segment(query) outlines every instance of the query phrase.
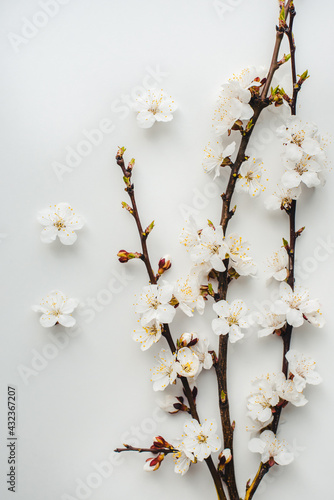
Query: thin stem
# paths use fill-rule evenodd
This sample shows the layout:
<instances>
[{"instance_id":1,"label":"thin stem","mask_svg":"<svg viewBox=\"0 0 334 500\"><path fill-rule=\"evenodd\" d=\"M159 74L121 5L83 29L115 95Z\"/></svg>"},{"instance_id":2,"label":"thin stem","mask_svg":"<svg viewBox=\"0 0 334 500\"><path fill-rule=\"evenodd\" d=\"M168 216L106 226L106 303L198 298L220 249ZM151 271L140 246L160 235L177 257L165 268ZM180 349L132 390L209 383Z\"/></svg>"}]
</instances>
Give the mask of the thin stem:
<instances>
[{"instance_id":1,"label":"thin stem","mask_svg":"<svg viewBox=\"0 0 334 500\"><path fill-rule=\"evenodd\" d=\"M128 451L134 451L140 453L146 453L146 452L154 454L158 454L162 453L165 455L167 455L176 451L178 451L173 448L162 448L158 449L146 448L137 448L129 445L125 445L124 444L125 448L116 448L113 452L120 453Z\"/></svg>"},{"instance_id":2,"label":"thin stem","mask_svg":"<svg viewBox=\"0 0 334 500\"><path fill-rule=\"evenodd\" d=\"M143 231L135 198L134 191L134 185L131 184L132 170L126 169L124 162L122 150L119 150L116 157L117 164L120 166L124 175L128 180L126 190L130 197L132 204L132 215L134 216L141 241L143 254L143 260L145 264L150 281L153 285L157 283L150 261L146 240L147 236ZM222 482L218 471L213 462L213 461L210 455L205 461L214 482L219 500L227 500L223 488ZM200 423L200 419L197 411L195 399L189 385L189 383L186 377L180 377L183 388L189 404L191 416ZM170 329L168 324L163 324L163 335L165 338L172 353L176 353L176 347L171 334Z\"/></svg>"},{"instance_id":3,"label":"thin stem","mask_svg":"<svg viewBox=\"0 0 334 500\"><path fill-rule=\"evenodd\" d=\"M244 132L236 159L232 167L226 191L222 196L223 202L222 206L221 225L225 236L229 221L235 212L231 208L231 202L239 172L241 165L246 159L246 149L258 119L263 109L270 105L267 97L272 81L274 75L279 66L278 61L278 57L281 44L284 35L284 31L278 28L270 68L260 98L253 102L254 113L251 123L251 127ZM239 500L240 498L236 483L234 467L233 450L233 441L234 427L231 423L227 383L227 365L228 343L228 336L221 335L219 341L219 350L217 363L215 364L218 386L219 405L224 439L224 448L230 448L232 456L232 460L226 465L224 473L224 481L227 485L230 497L230 500ZM228 261L225 262L226 271L218 273L218 293L215 297L215 301L226 300L229 282L228 275ZM289 0L285 8L287 15L290 5Z\"/></svg>"}]
</instances>

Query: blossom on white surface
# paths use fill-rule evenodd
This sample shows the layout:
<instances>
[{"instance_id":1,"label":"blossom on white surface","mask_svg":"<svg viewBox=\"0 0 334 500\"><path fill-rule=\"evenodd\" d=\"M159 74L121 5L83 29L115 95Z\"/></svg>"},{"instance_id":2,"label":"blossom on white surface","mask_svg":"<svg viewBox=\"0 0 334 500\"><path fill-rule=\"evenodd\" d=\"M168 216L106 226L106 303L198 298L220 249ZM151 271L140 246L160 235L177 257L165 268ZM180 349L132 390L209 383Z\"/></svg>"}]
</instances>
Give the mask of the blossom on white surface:
<instances>
[{"instance_id":1,"label":"blossom on white surface","mask_svg":"<svg viewBox=\"0 0 334 500\"><path fill-rule=\"evenodd\" d=\"M193 455L197 460L202 461L210 456L211 453L218 451L221 446L221 441L219 437L216 433L217 426L215 421L210 421L206 419L201 426L196 419L192 419L185 423L184 428L185 435L183 437L182 443L184 448L184 452L190 459Z\"/></svg>"},{"instance_id":2,"label":"blossom on white surface","mask_svg":"<svg viewBox=\"0 0 334 500\"><path fill-rule=\"evenodd\" d=\"M161 391L165 389L169 384L174 384L176 380L177 376L176 365L176 353L173 354L169 351L162 349L159 354L158 365L151 370L151 380L153 383L153 391Z\"/></svg>"},{"instance_id":3,"label":"blossom on white surface","mask_svg":"<svg viewBox=\"0 0 334 500\"><path fill-rule=\"evenodd\" d=\"M306 384L317 385L323 381L319 374L315 371L316 363L311 357L306 356L303 354L291 349L287 352L285 356L289 363L289 371L294 375L293 380L297 391L301 392L306 386Z\"/></svg>"},{"instance_id":4,"label":"blossom on white surface","mask_svg":"<svg viewBox=\"0 0 334 500\"><path fill-rule=\"evenodd\" d=\"M216 335L224 335L229 334L229 342L234 343L244 337L244 333L240 330L250 326L245 317L247 312L246 304L241 300L234 300L229 306L228 301L222 300L213 304L213 309L219 317L212 320L212 326L213 330Z\"/></svg>"},{"instance_id":5,"label":"blossom on white surface","mask_svg":"<svg viewBox=\"0 0 334 500\"><path fill-rule=\"evenodd\" d=\"M144 351L150 348L152 345L160 340L162 334L161 325L154 320L153 320L144 327L141 327L133 332L133 339L141 344L141 350Z\"/></svg>"},{"instance_id":6,"label":"blossom on white surface","mask_svg":"<svg viewBox=\"0 0 334 500\"><path fill-rule=\"evenodd\" d=\"M224 238L224 241L227 247L226 255L225 257L230 259L230 263L239 275L243 276L254 275L257 270L256 265L253 260L249 254L250 246L249 248L249 243L240 236L234 233L232 233Z\"/></svg>"},{"instance_id":7,"label":"blossom on white surface","mask_svg":"<svg viewBox=\"0 0 334 500\"><path fill-rule=\"evenodd\" d=\"M183 401L183 398L178 398L175 395L167 394L164 399L158 401L159 407L164 411L171 414L176 413L181 409L179 408L182 404L179 400Z\"/></svg>"},{"instance_id":8,"label":"blossom on white surface","mask_svg":"<svg viewBox=\"0 0 334 500\"><path fill-rule=\"evenodd\" d=\"M179 307L187 316L192 317L195 308L199 314L203 314L205 306L205 301L203 297L200 292L200 287L197 276L193 275L189 275L184 277L177 280L175 285L174 292L175 297L179 303Z\"/></svg>"},{"instance_id":9,"label":"blossom on white surface","mask_svg":"<svg viewBox=\"0 0 334 500\"><path fill-rule=\"evenodd\" d=\"M308 122L304 122L295 116L288 118L286 125L280 126L277 130L277 135L284 140L282 141L286 146L284 154L286 158L293 160L299 160L303 152L311 156L320 154L322 150L319 140L319 136L317 127L315 124Z\"/></svg>"},{"instance_id":10,"label":"blossom on white surface","mask_svg":"<svg viewBox=\"0 0 334 500\"><path fill-rule=\"evenodd\" d=\"M137 117L138 125L142 128L150 128L156 121L161 122L170 122L173 118L173 112L177 109L177 105L172 98L167 96L162 89L150 89L144 94L137 97L133 107L134 110L138 112Z\"/></svg>"},{"instance_id":11,"label":"blossom on white surface","mask_svg":"<svg viewBox=\"0 0 334 500\"><path fill-rule=\"evenodd\" d=\"M249 411L248 415L253 421L257 420L262 424L266 424L271 420L272 416L272 409L278 404L279 400L279 396L275 389L274 384L270 380L266 378L258 379L253 383L253 391L248 400L247 407Z\"/></svg>"},{"instance_id":12,"label":"blossom on white surface","mask_svg":"<svg viewBox=\"0 0 334 500\"><path fill-rule=\"evenodd\" d=\"M298 391L294 380L290 379L286 379L285 375L281 372L275 376L275 388L281 400L289 402L295 406L299 407L300 406L304 406L308 401L302 393L302 392Z\"/></svg>"},{"instance_id":13,"label":"blossom on white surface","mask_svg":"<svg viewBox=\"0 0 334 500\"><path fill-rule=\"evenodd\" d=\"M267 260L267 266L265 270L268 277L273 278L278 281L284 281L288 276L288 256L287 252L285 248L281 248L272 254Z\"/></svg>"},{"instance_id":14,"label":"blossom on white surface","mask_svg":"<svg viewBox=\"0 0 334 500\"><path fill-rule=\"evenodd\" d=\"M236 192L244 192L248 193L252 197L257 197L264 189L261 183L262 172L261 168L262 162L261 160L253 158L248 158L241 166L235 188Z\"/></svg>"},{"instance_id":15,"label":"blossom on white surface","mask_svg":"<svg viewBox=\"0 0 334 500\"><path fill-rule=\"evenodd\" d=\"M213 363L212 357L209 351L209 342L206 338L202 339L198 337L196 333L190 333L186 332L181 335L179 341L180 345L185 346L192 350L195 353L199 360L200 364L198 374L202 369L202 368L206 369L210 369L212 367Z\"/></svg>"},{"instance_id":16,"label":"blossom on white surface","mask_svg":"<svg viewBox=\"0 0 334 500\"><path fill-rule=\"evenodd\" d=\"M313 158L303 153L301 159L297 161L293 161L289 160L285 163L286 170L283 175L281 179L283 186L287 189L292 189L298 187L303 182L308 188L315 187L320 185L322 179L319 175L322 170L322 165L317 161Z\"/></svg>"},{"instance_id":17,"label":"blossom on white surface","mask_svg":"<svg viewBox=\"0 0 334 500\"><path fill-rule=\"evenodd\" d=\"M185 246L188 250L195 246L200 241L198 228L196 223L193 217L189 217L189 220L186 221L186 225L182 228L179 238L180 243Z\"/></svg>"},{"instance_id":18,"label":"blossom on white surface","mask_svg":"<svg viewBox=\"0 0 334 500\"><path fill-rule=\"evenodd\" d=\"M216 230L210 225L208 225L199 233L199 242L190 248L190 258L195 265L205 265L210 269L222 272L226 269L222 259L225 259L227 248L223 236L223 231L220 225Z\"/></svg>"},{"instance_id":19,"label":"blossom on white surface","mask_svg":"<svg viewBox=\"0 0 334 500\"><path fill-rule=\"evenodd\" d=\"M322 319L322 314L320 311L320 305L318 300L309 300L309 291L301 286L296 286L294 292L292 289L287 283L283 282L280 285L280 299L274 302L271 309L275 314L285 314L288 324L294 327L300 327L304 322L304 317L308 320L308 316L313 317L311 323L318 327L322 327L324 323Z\"/></svg>"},{"instance_id":20,"label":"blossom on white surface","mask_svg":"<svg viewBox=\"0 0 334 500\"><path fill-rule=\"evenodd\" d=\"M265 315L260 315L257 321L263 328L258 331L258 337L262 337L267 336L272 334L276 331L284 327L286 323L286 318L284 314L275 314L270 311L266 311Z\"/></svg>"},{"instance_id":21,"label":"blossom on white surface","mask_svg":"<svg viewBox=\"0 0 334 500\"><path fill-rule=\"evenodd\" d=\"M268 197L265 201L265 207L269 210L274 210L283 209L288 210L291 206L293 200L297 200L301 193L301 186L289 189L285 188L282 184L277 186L278 190Z\"/></svg>"},{"instance_id":22,"label":"blossom on white surface","mask_svg":"<svg viewBox=\"0 0 334 500\"><path fill-rule=\"evenodd\" d=\"M165 282L162 286L154 285L145 286L142 292L135 307L135 312L141 314L141 325L144 327L148 325L153 321L160 323L170 323L174 317L176 312L175 308L168 303L172 298L174 286Z\"/></svg>"},{"instance_id":23,"label":"blossom on white surface","mask_svg":"<svg viewBox=\"0 0 334 500\"><path fill-rule=\"evenodd\" d=\"M291 463L294 458L293 453L290 452L286 443L284 440L278 440L273 432L267 430L263 431L259 438L254 438L249 441L248 447L250 451L261 454L261 461L266 464L268 461L270 466L274 465L275 463L279 465L287 465Z\"/></svg>"},{"instance_id":24,"label":"blossom on white surface","mask_svg":"<svg viewBox=\"0 0 334 500\"><path fill-rule=\"evenodd\" d=\"M224 147L220 141L218 141L214 144L209 143L205 150L205 157L203 163L203 168L206 173L214 172L214 179L220 175L222 166L224 159L231 156L235 151L236 146L236 142L234 141L225 147Z\"/></svg>"},{"instance_id":25,"label":"blossom on white surface","mask_svg":"<svg viewBox=\"0 0 334 500\"><path fill-rule=\"evenodd\" d=\"M72 316L73 310L79 305L79 300L75 298L70 298L60 291L51 291L46 297L42 299L39 305L33 306L33 310L36 312L41 312L40 322L43 327L51 327L59 323L60 324L65 327L73 327L77 320Z\"/></svg>"},{"instance_id":26,"label":"blossom on white surface","mask_svg":"<svg viewBox=\"0 0 334 500\"><path fill-rule=\"evenodd\" d=\"M218 135L223 135L231 129L237 120L248 120L252 117L254 112L249 103L251 99L251 93L249 88L253 86L258 86L259 82L254 80L259 77L260 71L253 67L249 67L242 71L240 75L236 75L225 84L222 86L216 109L214 115L214 124L215 130Z\"/></svg>"},{"instance_id":27,"label":"blossom on white surface","mask_svg":"<svg viewBox=\"0 0 334 500\"><path fill-rule=\"evenodd\" d=\"M186 454L184 445L181 441L181 443L174 444L174 448L177 450L173 452L174 463L175 461L174 472L183 475L188 471L191 464L197 461L193 454L188 451Z\"/></svg>"},{"instance_id":28,"label":"blossom on white surface","mask_svg":"<svg viewBox=\"0 0 334 500\"><path fill-rule=\"evenodd\" d=\"M178 350L176 359L177 359L176 367L177 373L181 376L189 378L195 377L198 372L200 367L200 363L198 358L196 354L190 349L187 346Z\"/></svg>"},{"instance_id":29,"label":"blossom on white surface","mask_svg":"<svg viewBox=\"0 0 334 500\"><path fill-rule=\"evenodd\" d=\"M37 219L44 227L41 233L41 241L44 243L50 243L56 240L57 236L63 245L72 245L77 239L77 235L75 231L79 230L85 225L82 217L74 212L73 208L67 203L60 203L55 205L50 205L49 208L43 210L38 213Z\"/></svg>"},{"instance_id":30,"label":"blossom on white surface","mask_svg":"<svg viewBox=\"0 0 334 500\"><path fill-rule=\"evenodd\" d=\"M150 472L156 471L160 466L165 457L165 455L164 453L160 453L157 455L152 456L154 457L149 457L146 461L143 468L144 468L145 471Z\"/></svg>"}]
</instances>

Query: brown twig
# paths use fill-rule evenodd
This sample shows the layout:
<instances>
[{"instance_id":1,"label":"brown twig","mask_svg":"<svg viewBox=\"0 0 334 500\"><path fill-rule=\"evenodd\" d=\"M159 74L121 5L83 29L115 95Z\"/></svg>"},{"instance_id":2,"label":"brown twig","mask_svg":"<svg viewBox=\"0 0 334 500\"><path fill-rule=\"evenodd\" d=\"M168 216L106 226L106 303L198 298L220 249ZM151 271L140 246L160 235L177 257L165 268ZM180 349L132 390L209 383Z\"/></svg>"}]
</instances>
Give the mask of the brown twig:
<instances>
[{"instance_id":1,"label":"brown twig","mask_svg":"<svg viewBox=\"0 0 334 500\"><path fill-rule=\"evenodd\" d=\"M131 212L136 221L137 227L141 241L143 254L142 260L144 261L151 284L156 284L157 280L152 268L146 243L147 236L143 232L138 210L135 200L134 186L131 182L132 174L132 169L126 169L123 158L124 148L120 148L117 153L116 158L117 163L121 168L125 179L126 187L125 189L129 195L132 203ZM219 500L227 500L223 488L221 479L217 469L214 464L211 455L205 461L214 482ZM189 383L186 377L180 377L183 388L189 404L191 416L200 423L200 419L197 410L195 399L189 385ZM176 347L171 334L170 329L168 324L163 324L163 334L172 353L176 352Z\"/></svg>"}]
</instances>

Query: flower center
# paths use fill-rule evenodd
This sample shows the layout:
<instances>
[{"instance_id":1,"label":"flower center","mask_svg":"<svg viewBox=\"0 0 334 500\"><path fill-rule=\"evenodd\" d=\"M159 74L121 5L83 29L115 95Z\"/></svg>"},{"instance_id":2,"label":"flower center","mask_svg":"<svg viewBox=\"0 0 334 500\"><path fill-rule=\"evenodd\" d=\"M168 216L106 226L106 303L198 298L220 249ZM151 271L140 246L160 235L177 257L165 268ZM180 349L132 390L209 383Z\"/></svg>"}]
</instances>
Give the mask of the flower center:
<instances>
[{"instance_id":1,"label":"flower center","mask_svg":"<svg viewBox=\"0 0 334 500\"><path fill-rule=\"evenodd\" d=\"M205 436L201 434L197 436L197 439L200 444L206 443L207 441L207 436Z\"/></svg>"},{"instance_id":2,"label":"flower center","mask_svg":"<svg viewBox=\"0 0 334 500\"><path fill-rule=\"evenodd\" d=\"M192 370L191 364L188 362L185 364L181 364L183 371L187 373L190 373Z\"/></svg>"},{"instance_id":3,"label":"flower center","mask_svg":"<svg viewBox=\"0 0 334 500\"><path fill-rule=\"evenodd\" d=\"M63 219L60 219L54 223L54 225L58 230L59 231L64 228L66 228L66 226Z\"/></svg>"}]
</instances>

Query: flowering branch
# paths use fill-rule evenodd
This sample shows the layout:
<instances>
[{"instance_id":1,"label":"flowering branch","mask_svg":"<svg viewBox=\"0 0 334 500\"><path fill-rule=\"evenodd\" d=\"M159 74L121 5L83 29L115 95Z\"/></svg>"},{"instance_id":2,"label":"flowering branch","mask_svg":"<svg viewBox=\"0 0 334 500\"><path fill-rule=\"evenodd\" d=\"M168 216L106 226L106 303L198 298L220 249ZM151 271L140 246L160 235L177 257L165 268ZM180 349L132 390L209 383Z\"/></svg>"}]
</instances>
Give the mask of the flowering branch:
<instances>
[{"instance_id":1,"label":"flowering branch","mask_svg":"<svg viewBox=\"0 0 334 500\"><path fill-rule=\"evenodd\" d=\"M146 242L147 237L149 233L147 229L143 232L138 210L135 200L134 186L131 182L134 160L131 160L127 169L125 165L123 156L125 151L124 146L117 151L116 158L116 162L121 168L124 176L123 179L126 185L125 189L129 195L132 205L128 211L132 214L135 219L141 242L143 254L141 259L144 261L149 277L151 284L157 284L157 278L154 273L151 265ZM214 482L219 500L227 500L223 489L221 478L217 470L210 455L205 460ZM200 419L197 411L195 399L186 377L181 376L180 379L189 404L191 416L200 424ZM176 353L176 347L171 334L168 323L163 323L162 334L165 338L172 354ZM123 451L127 450L132 451L139 451L127 446L125 450L119 448L119 451ZM153 227L153 222L151 225L151 230Z\"/></svg>"}]
</instances>

